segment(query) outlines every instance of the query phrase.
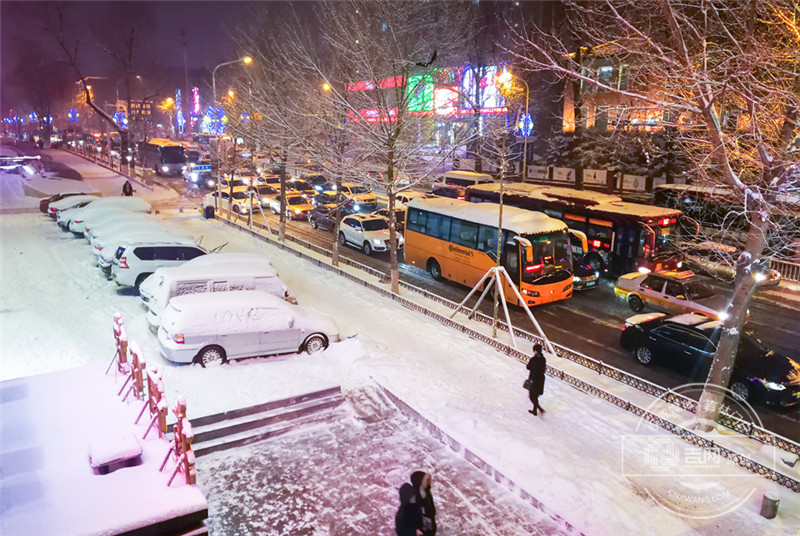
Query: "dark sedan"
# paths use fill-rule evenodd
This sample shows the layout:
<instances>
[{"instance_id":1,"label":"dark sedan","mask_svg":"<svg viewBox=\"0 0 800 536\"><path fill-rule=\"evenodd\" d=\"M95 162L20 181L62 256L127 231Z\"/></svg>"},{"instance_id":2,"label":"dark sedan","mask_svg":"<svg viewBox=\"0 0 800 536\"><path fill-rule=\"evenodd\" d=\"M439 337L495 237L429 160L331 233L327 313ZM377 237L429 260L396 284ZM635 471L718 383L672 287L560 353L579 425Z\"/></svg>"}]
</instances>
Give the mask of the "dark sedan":
<instances>
[{"instance_id":1,"label":"dark sedan","mask_svg":"<svg viewBox=\"0 0 800 536\"><path fill-rule=\"evenodd\" d=\"M324 204L315 206L309 213L308 218L310 225L313 229L321 229L327 231L333 230L335 225L335 213L336 205Z\"/></svg>"},{"instance_id":2,"label":"dark sedan","mask_svg":"<svg viewBox=\"0 0 800 536\"><path fill-rule=\"evenodd\" d=\"M53 195L44 199L40 200L39 210L47 215L50 203L52 203L68 197L79 195L87 195L86 193L80 192L72 192L68 193L61 193Z\"/></svg>"},{"instance_id":3,"label":"dark sedan","mask_svg":"<svg viewBox=\"0 0 800 536\"><path fill-rule=\"evenodd\" d=\"M658 363L683 373L692 381L705 381L722 332L722 322L695 313L667 316L662 313L649 313L628 318L621 335L621 347L633 352L638 362L646 366ZM742 333L730 383L730 389L736 397L744 400L785 407L800 403L800 364L788 357L774 353L766 348L757 340Z\"/></svg>"}]
</instances>

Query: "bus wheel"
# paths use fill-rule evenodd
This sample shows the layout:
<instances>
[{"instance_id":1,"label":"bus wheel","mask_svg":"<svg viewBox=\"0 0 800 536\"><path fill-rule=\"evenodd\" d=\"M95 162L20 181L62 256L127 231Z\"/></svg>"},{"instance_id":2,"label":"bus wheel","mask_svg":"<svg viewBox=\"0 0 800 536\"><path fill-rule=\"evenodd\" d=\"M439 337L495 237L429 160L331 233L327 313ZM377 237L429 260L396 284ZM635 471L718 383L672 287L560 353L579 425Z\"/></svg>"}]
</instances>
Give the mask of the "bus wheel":
<instances>
[{"instance_id":1,"label":"bus wheel","mask_svg":"<svg viewBox=\"0 0 800 536\"><path fill-rule=\"evenodd\" d=\"M643 307L643 301L639 296L635 295L630 295L628 299L629 306L634 312L638 312L642 311Z\"/></svg>"},{"instance_id":2,"label":"bus wheel","mask_svg":"<svg viewBox=\"0 0 800 536\"><path fill-rule=\"evenodd\" d=\"M442 279L442 273L441 268L438 262L434 259L430 259L427 264L427 268L433 278L438 281Z\"/></svg>"},{"instance_id":3,"label":"bus wheel","mask_svg":"<svg viewBox=\"0 0 800 536\"><path fill-rule=\"evenodd\" d=\"M602 274L604 270L605 265L603 259L597 253L593 253L586 257L586 261L592 269L600 274Z\"/></svg>"}]
</instances>

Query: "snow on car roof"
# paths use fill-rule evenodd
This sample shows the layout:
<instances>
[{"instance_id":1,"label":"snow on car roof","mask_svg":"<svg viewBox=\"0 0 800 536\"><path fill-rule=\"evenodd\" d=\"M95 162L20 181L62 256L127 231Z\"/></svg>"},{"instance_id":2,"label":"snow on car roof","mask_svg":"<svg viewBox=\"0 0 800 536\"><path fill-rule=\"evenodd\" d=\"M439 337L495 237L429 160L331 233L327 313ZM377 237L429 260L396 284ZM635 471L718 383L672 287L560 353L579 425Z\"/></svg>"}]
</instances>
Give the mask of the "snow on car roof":
<instances>
[{"instance_id":1,"label":"snow on car roof","mask_svg":"<svg viewBox=\"0 0 800 536\"><path fill-rule=\"evenodd\" d=\"M681 214L679 210L650 205L637 204L623 201L619 196L605 193L587 190L574 190L569 188L521 183L503 184L504 193L529 197L546 201L557 201L577 207L587 207L594 211L618 214L633 215L649 219L676 217ZM471 190L499 191L500 184L482 184L470 187Z\"/></svg>"},{"instance_id":2,"label":"snow on car roof","mask_svg":"<svg viewBox=\"0 0 800 536\"><path fill-rule=\"evenodd\" d=\"M705 323L709 323L709 320L707 316L702 315L695 313L686 313L670 317L668 320L671 322L683 325L690 326L697 326Z\"/></svg>"},{"instance_id":3,"label":"snow on car roof","mask_svg":"<svg viewBox=\"0 0 800 536\"><path fill-rule=\"evenodd\" d=\"M249 290L209 293L191 294L173 297L169 303L179 310L190 310L195 311L212 310L222 307L250 307L255 304L267 307L286 308L290 306L285 300L263 291Z\"/></svg>"},{"instance_id":4,"label":"snow on car roof","mask_svg":"<svg viewBox=\"0 0 800 536\"><path fill-rule=\"evenodd\" d=\"M235 262L213 264L197 265L190 266L185 263L179 266L159 268L156 272L166 278L221 278L243 276L263 277L278 276L276 269L268 264L258 264ZM211 255L203 255L197 258L207 257Z\"/></svg>"},{"instance_id":5,"label":"snow on car roof","mask_svg":"<svg viewBox=\"0 0 800 536\"><path fill-rule=\"evenodd\" d=\"M195 258L188 261L180 266L205 266L218 263L240 262L243 263L247 262L252 263L263 263L272 266L270 259L264 255L246 252L218 252Z\"/></svg>"},{"instance_id":6,"label":"snow on car roof","mask_svg":"<svg viewBox=\"0 0 800 536\"><path fill-rule=\"evenodd\" d=\"M500 205L493 203L475 203L449 198L440 197L436 198L420 198L412 199L407 206L415 208L493 227L497 226ZM568 228L565 223L543 213L510 206L503 206L503 228L520 234L536 234L564 231Z\"/></svg>"}]
</instances>

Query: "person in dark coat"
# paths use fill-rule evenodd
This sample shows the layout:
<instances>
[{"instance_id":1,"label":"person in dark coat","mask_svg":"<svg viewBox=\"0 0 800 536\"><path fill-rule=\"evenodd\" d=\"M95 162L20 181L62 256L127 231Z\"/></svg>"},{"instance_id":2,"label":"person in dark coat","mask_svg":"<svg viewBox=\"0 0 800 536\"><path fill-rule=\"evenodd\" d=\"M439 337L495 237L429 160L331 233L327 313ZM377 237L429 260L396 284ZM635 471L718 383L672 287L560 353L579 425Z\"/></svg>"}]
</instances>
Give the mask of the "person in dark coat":
<instances>
[{"instance_id":1,"label":"person in dark coat","mask_svg":"<svg viewBox=\"0 0 800 536\"><path fill-rule=\"evenodd\" d=\"M421 510L417 500L417 490L409 483L405 483L399 488L400 505L395 517L395 526L397 536L418 536L417 529L422 526L421 514Z\"/></svg>"},{"instance_id":2,"label":"person in dark coat","mask_svg":"<svg viewBox=\"0 0 800 536\"><path fill-rule=\"evenodd\" d=\"M122 189L123 196L132 196L133 194L133 188L130 182L131 181L126 181L123 186Z\"/></svg>"},{"instance_id":3,"label":"person in dark coat","mask_svg":"<svg viewBox=\"0 0 800 536\"><path fill-rule=\"evenodd\" d=\"M423 536L435 536L437 528L435 518L436 512L433 497L431 493L432 475L421 471L415 471L410 478L411 482L417 493L417 501L421 509L422 533Z\"/></svg>"},{"instance_id":4,"label":"person in dark coat","mask_svg":"<svg viewBox=\"0 0 800 536\"><path fill-rule=\"evenodd\" d=\"M537 415L538 411L545 411L539 406L538 397L543 394L544 384L545 380L546 360L542 352L542 344L536 343L533 348L534 352L526 367L529 371L529 394L530 400L533 404L533 409L528 411L534 415Z\"/></svg>"}]
</instances>

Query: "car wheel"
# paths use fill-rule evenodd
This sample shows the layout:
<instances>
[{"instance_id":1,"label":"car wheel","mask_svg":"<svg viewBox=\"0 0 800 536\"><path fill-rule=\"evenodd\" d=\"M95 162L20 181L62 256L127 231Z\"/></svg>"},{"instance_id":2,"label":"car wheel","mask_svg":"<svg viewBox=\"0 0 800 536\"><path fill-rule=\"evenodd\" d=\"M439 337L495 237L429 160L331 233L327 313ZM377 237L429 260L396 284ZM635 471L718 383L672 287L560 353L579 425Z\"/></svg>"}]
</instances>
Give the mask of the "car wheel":
<instances>
[{"instance_id":1,"label":"car wheel","mask_svg":"<svg viewBox=\"0 0 800 536\"><path fill-rule=\"evenodd\" d=\"M747 401L750 397L750 390L747 385L743 382L738 381L730 384L730 389L734 397L735 398L740 401Z\"/></svg>"},{"instance_id":2,"label":"car wheel","mask_svg":"<svg viewBox=\"0 0 800 536\"><path fill-rule=\"evenodd\" d=\"M372 247L368 241L365 241L362 248L363 252L367 255L371 255L372 251Z\"/></svg>"},{"instance_id":3,"label":"car wheel","mask_svg":"<svg viewBox=\"0 0 800 536\"><path fill-rule=\"evenodd\" d=\"M442 272L439 263L434 259L429 260L427 268L432 277L437 281L442 280Z\"/></svg>"},{"instance_id":4,"label":"car wheel","mask_svg":"<svg viewBox=\"0 0 800 536\"><path fill-rule=\"evenodd\" d=\"M138 291L140 286L144 281L145 279L151 275L151 273L141 273L137 278L135 283L135 287Z\"/></svg>"},{"instance_id":5,"label":"car wheel","mask_svg":"<svg viewBox=\"0 0 800 536\"><path fill-rule=\"evenodd\" d=\"M213 219L215 210L213 206L209 206L204 209L204 218L207 219Z\"/></svg>"},{"instance_id":6,"label":"car wheel","mask_svg":"<svg viewBox=\"0 0 800 536\"><path fill-rule=\"evenodd\" d=\"M194 360L204 368L210 365L218 365L226 362L226 357L225 352L220 346L209 346L200 351Z\"/></svg>"},{"instance_id":7,"label":"car wheel","mask_svg":"<svg viewBox=\"0 0 800 536\"><path fill-rule=\"evenodd\" d=\"M644 306L642 299L636 295L629 295L628 301L630 308L635 312L641 312Z\"/></svg>"},{"instance_id":8,"label":"car wheel","mask_svg":"<svg viewBox=\"0 0 800 536\"><path fill-rule=\"evenodd\" d=\"M317 229L317 223L315 219L311 218L309 218L309 222L312 229Z\"/></svg>"},{"instance_id":9,"label":"car wheel","mask_svg":"<svg viewBox=\"0 0 800 536\"><path fill-rule=\"evenodd\" d=\"M346 243L346 239L344 233L340 232L339 235L339 242L343 247Z\"/></svg>"},{"instance_id":10,"label":"car wheel","mask_svg":"<svg viewBox=\"0 0 800 536\"><path fill-rule=\"evenodd\" d=\"M322 351L328 347L328 341L326 337L320 334L313 334L306 339L303 345L303 349L310 354L316 353Z\"/></svg>"},{"instance_id":11,"label":"car wheel","mask_svg":"<svg viewBox=\"0 0 800 536\"><path fill-rule=\"evenodd\" d=\"M648 366L652 365L653 359L653 355L650 349L646 347L642 346L637 349L635 354L638 362L643 365Z\"/></svg>"},{"instance_id":12,"label":"car wheel","mask_svg":"<svg viewBox=\"0 0 800 536\"><path fill-rule=\"evenodd\" d=\"M233 213L238 215L240 212L240 210L238 206L236 205L234 205L232 209L232 211Z\"/></svg>"}]
</instances>

